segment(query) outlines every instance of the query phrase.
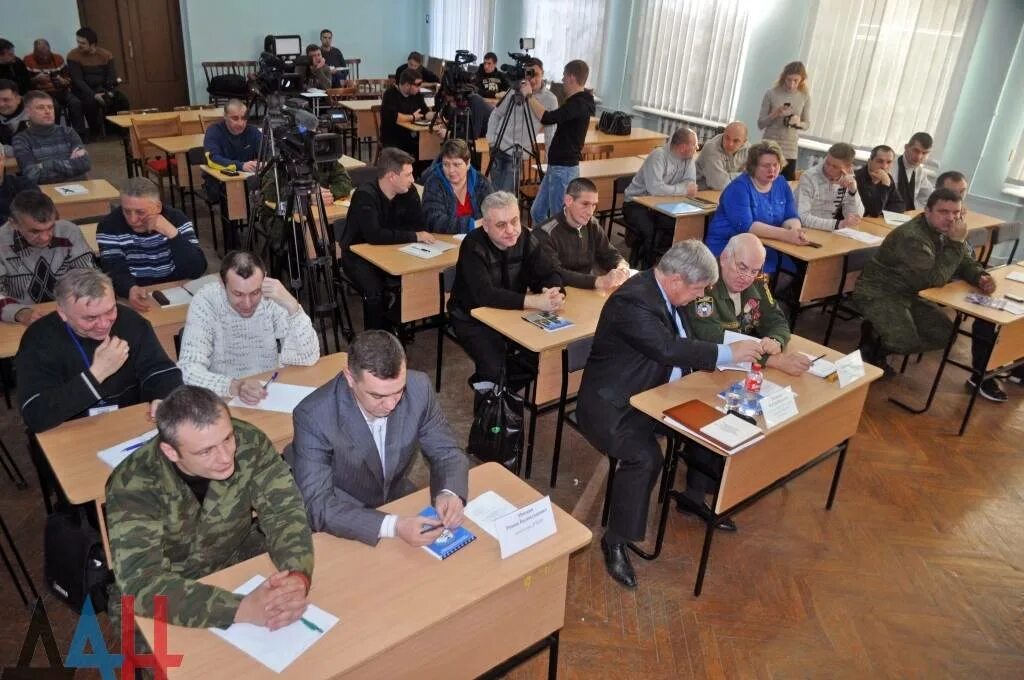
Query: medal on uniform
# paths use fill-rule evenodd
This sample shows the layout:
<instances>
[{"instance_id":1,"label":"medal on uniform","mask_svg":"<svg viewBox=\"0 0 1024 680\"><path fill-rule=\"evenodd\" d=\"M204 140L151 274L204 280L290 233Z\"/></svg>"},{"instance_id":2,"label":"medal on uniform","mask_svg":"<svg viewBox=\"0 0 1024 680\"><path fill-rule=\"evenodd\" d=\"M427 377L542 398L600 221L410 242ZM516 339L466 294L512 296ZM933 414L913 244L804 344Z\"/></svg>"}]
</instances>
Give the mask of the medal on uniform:
<instances>
[{"instance_id":1,"label":"medal on uniform","mask_svg":"<svg viewBox=\"0 0 1024 680\"><path fill-rule=\"evenodd\" d=\"M695 310L698 318L707 318L711 317L714 311L714 304L712 296L703 296L705 297L698 298L695 303Z\"/></svg>"}]
</instances>

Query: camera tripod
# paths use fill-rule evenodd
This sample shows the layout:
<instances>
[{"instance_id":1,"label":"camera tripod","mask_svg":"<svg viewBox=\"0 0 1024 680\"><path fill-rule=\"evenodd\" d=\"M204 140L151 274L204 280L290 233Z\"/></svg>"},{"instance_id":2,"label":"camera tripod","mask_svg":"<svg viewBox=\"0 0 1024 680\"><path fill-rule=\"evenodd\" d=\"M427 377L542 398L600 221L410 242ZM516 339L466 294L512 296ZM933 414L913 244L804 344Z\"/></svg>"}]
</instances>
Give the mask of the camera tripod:
<instances>
[{"instance_id":1,"label":"camera tripod","mask_svg":"<svg viewBox=\"0 0 1024 680\"><path fill-rule=\"evenodd\" d=\"M513 167L512 169L513 185L518 196L522 178L522 163L525 153L535 162L539 179L543 179L544 172L540 166L540 153L536 138L536 134L531 113L521 92L514 88L506 96L512 98L508 108L499 128L492 153L485 174L489 177L497 154L502 153L502 144L510 121L518 115L522 115L530 141L530 148L526 149L516 141L512 145L508 151L512 158Z\"/></svg>"}]
</instances>

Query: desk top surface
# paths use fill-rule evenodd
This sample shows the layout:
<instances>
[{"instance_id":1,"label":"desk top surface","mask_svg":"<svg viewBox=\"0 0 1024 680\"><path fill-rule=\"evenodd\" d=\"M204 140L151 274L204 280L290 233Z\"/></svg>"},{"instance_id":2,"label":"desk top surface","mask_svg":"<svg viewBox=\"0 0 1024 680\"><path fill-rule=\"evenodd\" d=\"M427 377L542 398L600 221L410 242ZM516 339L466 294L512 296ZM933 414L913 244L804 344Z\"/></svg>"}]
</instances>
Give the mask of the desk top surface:
<instances>
[{"instance_id":1,"label":"desk top surface","mask_svg":"<svg viewBox=\"0 0 1024 680\"><path fill-rule=\"evenodd\" d=\"M143 114L118 114L106 116L106 120L119 127L124 128L130 128L132 125L132 119L136 117L140 118L155 119L177 117L183 122L198 122L201 114L206 117L223 116L223 107L214 107L209 109L178 111L166 111Z\"/></svg>"},{"instance_id":2,"label":"desk top surface","mask_svg":"<svg viewBox=\"0 0 1024 680\"><path fill-rule=\"evenodd\" d=\"M40 188L43 193L51 198L56 206L103 201L109 201L119 199L119 190L104 179L92 180L72 181L41 185ZM87 190L85 194L65 195L58 192L57 188L70 185L81 185Z\"/></svg>"},{"instance_id":3,"label":"desk top surface","mask_svg":"<svg viewBox=\"0 0 1024 680\"><path fill-rule=\"evenodd\" d=\"M720 192L709 190L698 191L695 197L701 199L715 203L715 207L711 207L701 211L680 216L677 216L660 207L661 204L670 203L676 203L690 197L684 195L649 195L639 196L633 199L635 202L661 213L673 217L686 217L694 215L706 215L714 213L720 196ZM640 159L641 165L644 161Z\"/></svg>"},{"instance_id":4,"label":"desk top surface","mask_svg":"<svg viewBox=\"0 0 1024 680\"><path fill-rule=\"evenodd\" d=\"M407 244L385 245L358 244L350 246L350 250L369 262L393 276L400 276L428 271L440 271L455 265L458 258L459 248L461 241L456 239L453 235L444 235L438 234L436 239L454 244L458 247L449 250L436 257L426 259L406 254L399 250ZM330 210L327 217L331 217Z\"/></svg>"},{"instance_id":5,"label":"desk top surface","mask_svg":"<svg viewBox=\"0 0 1024 680\"><path fill-rule=\"evenodd\" d=\"M535 312L537 310L511 310L486 307L479 307L472 310L471 315L475 318L512 341L529 350L537 353L553 349L560 349L577 340L593 336L604 304L611 292L567 287L564 308L558 312L559 316L571 321L574 325L555 331L546 331L523 319L525 315Z\"/></svg>"},{"instance_id":6,"label":"desk top surface","mask_svg":"<svg viewBox=\"0 0 1024 680\"><path fill-rule=\"evenodd\" d=\"M466 525L477 539L444 562L398 540L383 540L375 547L321 533L314 534L315 569L309 600L342 620L286 670L290 677L318 679L341 676L380 655L399 652L398 646L413 640L419 632L457 616L516 581L529 589L530 575L590 543L592 532L556 505L552 506L558 532L535 545L502 561L497 541L467 518ZM272 678L281 677L208 631L169 626L168 648L184 655L182 667L170 675L176 678L209 677L209 668L217 668L221 677ZM540 499L543 495L496 463L488 463L469 470L470 499L491 489L518 507ZM202 582L232 590L256 574L270 575L274 569L266 553L203 578ZM427 488L381 507L388 512L414 515L431 502ZM152 620L141 618L137 620L146 638L152 639ZM564 607L563 601L551 601L550 607Z\"/></svg>"},{"instance_id":7,"label":"desk top surface","mask_svg":"<svg viewBox=\"0 0 1024 680\"><path fill-rule=\"evenodd\" d=\"M637 173L643 164L643 160L636 156L628 156L603 159L585 160L579 163L579 176L590 179L598 179L606 177L618 177ZM547 164L543 164L543 169L547 171Z\"/></svg>"},{"instance_id":8,"label":"desk top surface","mask_svg":"<svg viewBox=\"0 0 1024 680\"><path fill-rule=\"evenodd\" d=\"M630 397L630 405L662 423L664 411L686 401L697 399L716 407L724 405L717 393L745 377L743 373L736 371L717 371L711 372L695 372L679 380L662 385ZM776 369L765 368L765 378L783 386L790 386L797 395L796 400L799 414L771 429L766 439L770 440L772 433L811 417L818 410L852 390L876 380L882 376L882 371L873 365L864 363L865 375L844 388L840 388L838 382L830 382L807 373L798 377L790 376ZM787 352L802 351L817 356L824 354L829 361L834 361L842 357L843 353L823 346L794 334L787 348Z\"/></svg>"},{"instance_id":9,"label":"desk top surface","mask_svg":"<svg viewBox=\"0 0 1024 680\"><path fill-rule=\"evenodd\" d=\"M966 215L965 220L969 231L980 229L991 229L1004 223L1006 221L973 210L969 210ZM890 231L896 227L892 225L889 225L885 222L884 217L864 217L862 222L867 222ZM909 216L916 216L922 212L921 210L913 210L903 213Z\"/></svg>"},{"instance_id":10,"label":"desk top surface","mask_svg":"<svg viewBox=\"0 0 1024 680\"><path fill-rule=\"evenodd\" d=\"M962 280L957 280L940 287L927 289L920 291L920 297L986 321L999 325L1007 325L1023 321L1024 316L1016 316L1008 312L970 303L965 299L967 294L980 292L977 288ZM1011 274L1024 275L1024 264L996 266L988 271L996 282L997 288L993 296L1000 299L1004 293L1010 293L1017 297L1024 298L1024 283L1006 279Z\"/></svg>"},{"instance_id":11,"label":"desk top surface","mask_svg":"<svg viewBox=\"0 0 1024 680\"><path fill-rule=\"evenodd\" d=\"M151 138L147 140L148 143L170 154L181 153L186 153L191 149L197 147L203 147L205 135L204 133L191 134L176 136Z\"/></svg>"},{"instance_id":12,"label":"desk top surface","mask_svg":"<svg viewBox=\"0 0 1024 680\"><path fill-rule=\"evenodd\" d=\"M140 404L100 415L68 421L53 429L36 436L59 482L72 503L84 503L102 499L105 494L105 484L111 470L97 455L99 451L139 435L156 427L148 418L149 404ZM310 386L319 386L334 378L346 364L347 355L342 352L322 357L315 365L308 367L290 366L279 369L278 382ZM287 413L232 407L232 415L260 427L276 445L290 441L292 430L292 415ZM267 379L272 371L261 375Z\"/></svg>"}]
</instances>

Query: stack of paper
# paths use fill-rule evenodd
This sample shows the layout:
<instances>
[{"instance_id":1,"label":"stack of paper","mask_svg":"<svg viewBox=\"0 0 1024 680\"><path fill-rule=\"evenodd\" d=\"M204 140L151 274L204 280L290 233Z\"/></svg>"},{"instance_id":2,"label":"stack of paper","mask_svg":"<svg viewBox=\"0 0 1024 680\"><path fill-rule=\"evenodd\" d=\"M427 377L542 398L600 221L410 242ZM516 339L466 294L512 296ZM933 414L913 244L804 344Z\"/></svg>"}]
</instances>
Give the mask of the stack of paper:
<instances>
[{"instance_id":1,"label":"stack of paper","mask_svg":"<svg viewBox=\"0 0 1024 680\"><path fill-rule=\"evenodd\" d=\"M457 247L456 245L445 241L438 241L432 244L420 243L412 243L399 248L400 252L424 259L428 259L436 257L447 251Z\"/></svg>"},{"instance_id":2,"label":"stack of paper","mask_svg":"<svg viewBox=\"0 0 1024 680\"><path fill-rule=\"evenodd\" d=\"M1024 276L1021 272L1013 271L1006 276L1006 279L1011 281L1020 282L1024 283Z\"/></svg>"},{"instance_id":3,"label":"stack of paper","mask_svg":"<svg viewBox=\"0 0 1024 680\"><path fill-rule=\"evenodd\" d=\"M886 224L893 226L899 226L909 221L913 218L902 213L883 210L883 218Z\"/></svg>"},{"instance_id":4,"label":"stack of paper","mask_svg":"<svg viewBox=\"0 0 1024 680\"><path fill-rule=\"evenodd\" d=\"M486 491L468 503L464 509L464 514L479 527L494 538L498 538L494 526L495 521L515 511L516 507L494 491Z\"/></svg>"},{"instance_id":5,"label":"stack of paper","mask_svg":"<svg viewBox=\"0 0 1024 680\"><path fill-rule=\"evenodd\" d=\"M835 230L834 234L841 236L871 245L875 245L882 242L883 238L869 233L860 231L846 227Z\"/></svg>"},{"instance_id":6,"label":"stack of paper","mask_svg":"<svg viewBox=\"0 0 1024 680\"><path fill-rule=\"evenodd\" d=\"M112 468L116 468L119 464L151 439L157 435L157 430L153 429L138 436L98 452L97 455L102 461Z\"/></svg>"},{"instance_id":7,"label":"stack of paper","mask_svg":"<svg viewBox=\"0 0 1024 680\"><path fill-rule=\"evenodd\" d=\"M69 184L65 185L59 185L55 187L55 191L62 196L84 195L89 193L87 188L83 185L79 184Z\"/></svg>"},{"instance_id":8,"label":"stack of paper","mask_svg":"<svg viewBox=\"0 0 1024 680\"><path fill-rule=\"evenodd\" d=\"M749 340L760 342L758 338L728 330L724 330L723 344L728 345L738 341ZM723 371L730 370L746 372L750 371L752 366L750 361L733 363L719 365L718 370Z\"/></svg>"},{"instance_id":9,"label":"stack of paper","mask_svg":"<svg viewBox=\"0 0 1024 680\"><path fill-rule=\"evenodd\" d=\"M813 361L808 371L812 375L817 377L824 378L830 375L836 371L835 364L823 358L817 358L813 355L805 352L800 352L806 357Z\"/></svg>"}]
</instances>

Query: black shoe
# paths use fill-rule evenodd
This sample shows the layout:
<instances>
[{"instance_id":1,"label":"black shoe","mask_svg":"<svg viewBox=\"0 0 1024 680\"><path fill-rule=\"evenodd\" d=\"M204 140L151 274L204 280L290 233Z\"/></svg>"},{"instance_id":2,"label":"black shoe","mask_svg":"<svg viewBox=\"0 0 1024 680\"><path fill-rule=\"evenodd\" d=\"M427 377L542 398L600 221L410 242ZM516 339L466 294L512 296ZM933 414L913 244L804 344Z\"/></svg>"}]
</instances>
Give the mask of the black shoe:
<instances>
[{"instance_id":1,"label":"black shoe","mask_svg":"<svg viewBox=\"0 0 1024 680\"><path fill-rule=\"evenodd\" d=\"M608 544L603 537L600 543L605 563L606 569L611 577L620 584L631 589L636 588L637 582L635 573L628 557L628 549L625 543Z\"/></svg>"},{"instance_id":2,"label":"black shoe","mask_svg":"<svg viewBox=\"0 0 1024 680\"><path fill-rule=\"evenodd\" d=\"M710 507L705 503L699 504L692 499L681 493L675 493L677 511L684 514L691 514L697 516L706 522L711 520L714 516ZM715 529L731 532L737 531L737 526L731 519L720 519L715 525Z\"/></svg>"},{"instance_id":3,"label":"black shoe","mask_svg":"<svg viewBox=\"0 0 1024 680\"><path fill-rule=\"evenodd\" d=\"M978 391L980 395L987 400L999 403L1005 402L1009 399L996 379L989 378L982 381ZM976 385L976 378L973 376L966 381L966 386L971 390L975 389Z\"/></svg>"}]
</instances>

